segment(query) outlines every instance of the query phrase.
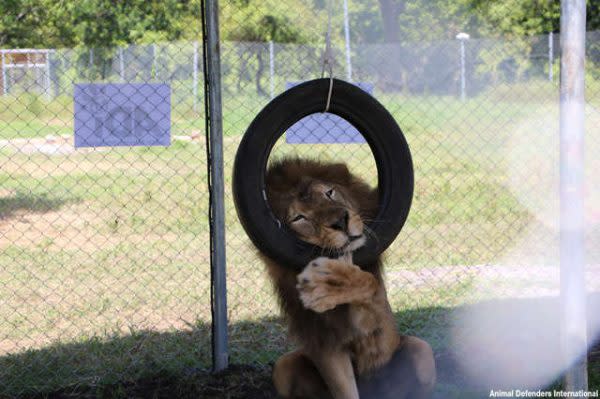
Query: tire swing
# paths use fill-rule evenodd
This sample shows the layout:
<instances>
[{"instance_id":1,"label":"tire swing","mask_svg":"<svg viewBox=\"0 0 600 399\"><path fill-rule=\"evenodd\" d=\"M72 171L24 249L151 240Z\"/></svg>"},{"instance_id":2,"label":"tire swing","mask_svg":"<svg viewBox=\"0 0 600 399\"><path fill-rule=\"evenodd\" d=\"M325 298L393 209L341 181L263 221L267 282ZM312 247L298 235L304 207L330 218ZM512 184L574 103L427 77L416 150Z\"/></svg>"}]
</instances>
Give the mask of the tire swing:
<instances>
[{"instance_id":1,"label":"tire swing","mask_svg":"<svg viewBox=\"0 0 600 399\"><path fill-rule=\"evenodd\" d=\"M369 145L375 159L378 175L379 205L375 224L367 223L376 239L369 237L365 245L353 253L353 262L361 267L372 264L383 251L388 248L401 230L407 218L412 200L414 185L414 176L410 151L404 135L392 116L376 99L358 87L341 80L330 78L322 78L303 83L286 91L274 99L263 108L249 126L242 139L236 154L233 171L233 196L239 218L246 232L255 246L262 252L283 265L300 270L323 252L321 248L298 239L290 229L274 215L268 203L266 192L265 177L269 156L273 147L283 133L295 123L309 115L321 112L330 112L347 120L361 133Z\"/></svg>"}]
</instances>

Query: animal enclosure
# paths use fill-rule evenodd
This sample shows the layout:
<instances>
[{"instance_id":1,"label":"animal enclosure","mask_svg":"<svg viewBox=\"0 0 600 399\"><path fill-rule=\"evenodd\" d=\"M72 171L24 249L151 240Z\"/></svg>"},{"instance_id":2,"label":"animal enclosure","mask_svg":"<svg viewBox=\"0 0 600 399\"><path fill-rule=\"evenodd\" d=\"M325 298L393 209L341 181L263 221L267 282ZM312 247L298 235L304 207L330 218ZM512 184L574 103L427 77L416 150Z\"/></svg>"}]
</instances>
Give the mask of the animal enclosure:
<instances>
[{"instance_id":1,"label":"animal enclosure","mask_svg":"<svg viewBox=\"0 0 600 399\"><path fill-rule=\"evenodd\" d=\"M68 392L151 379L157 376L188 376L211 368L211 272L202 43L195 41L161 41L110 48L51 49L22 56L14 50L1 50L3 75L0 79L0 397ZM458 343L472 340L467 331L454 328L462 310L500 304L496 314L516 308L548 309L552 323L523 325L539 336L544 331L557 341L560 322L552 318L560 290L559 255L559 66L561 57L558 33L510 37L472 34L468 39L445 35L423 40L416 35L395 43L383 43L380 26L370 37L344 30L344 9L339 6L333 18L334 77L371 86L373 94L392 114L408 139L415 170L415 195L407 223L384 257L387 292L401 333L421 336L431 344L441 365L449 355L465 350ZM231 192L231 169L241 137L256 114L273 98L294 83L320 77L326 13L319 1L272 9L291 31L310 24L298 41L280 35L279 40L245 41L252 36L234 32L221 40L228 336L230 363L254 366L267 376L272 362L290 347L268 277L236 215ZM76 148L74 144L74 85L85 83L168 83L171 101L170 146ZM590 307L590 331L600 324L600 162L600 32L589 31L586 50L585 201L586 284ZM272 150L271 159L291 155L346 162L350 170L375 185L378 175L367 143L321 143L319 137L309 143L289 143L283 136ZM437 397L480 397L476 387L462 388L457 376L442 372ZM241 22L244 8L236 0L220 1L221 23ZM351 1L348 30L369 13ZM248 16L259 21L265 10L257 6ZM494 319L481 320L482 329L494 330ZM594 366L590 368L590 383L600 384ZM511 339L532 340L531 336L510 335ZM18 79L16 65L25 72Z\"/></svg>"}]
</instances>

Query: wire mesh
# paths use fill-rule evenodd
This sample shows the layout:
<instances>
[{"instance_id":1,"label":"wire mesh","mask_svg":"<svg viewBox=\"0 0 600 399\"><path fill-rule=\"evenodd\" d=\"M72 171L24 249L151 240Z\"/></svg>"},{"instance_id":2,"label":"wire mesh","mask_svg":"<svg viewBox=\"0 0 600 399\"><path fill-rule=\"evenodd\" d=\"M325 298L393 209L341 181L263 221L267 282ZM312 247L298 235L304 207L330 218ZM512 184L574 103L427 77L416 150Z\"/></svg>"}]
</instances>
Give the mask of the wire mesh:
<instances>
[{"instance_id":1,"label":"wire mesh","mask_svg":"<svg viewBox=\"0 0 600 399\"><path fill-rule=\"evenodd\" d=\"M10 84L7 93L0 98L0 397L55 391L60 389L138 379L154 371L169 373L210 365L210 308L206 168L202 86L197 44L189 42L136 46L113 50L99 49L52 50L50 62L49 93L43 76L38 85L27 79L18 79L9 70ZM168 83L171 91L171 145L167 147L117 147L75 148L73 140L73 84L84 83Z\"/></svg>"},{"instance_id":2,"label":"wire mesh","mask_svg":"<svg viewBox=\"0 0 600 399\"><path fill-rule=\"evenodd\" d=\"M407 225L385 256L388 295L405 333L424 336L443 347L447 338L444 308L494 298L558 295L558 72L559 52L555 49L553 62L548 59L548 35L514 40L471 39L466 42L465 76L466 98L461 100L461 75L460 44L457 40L403 45L379 44L352 45L352 81L373 84L374 94L394 116L406 135L414 157L416 190L413 206ZM224 98L225 115L235 113L237 123L225 124L226 168L229 173L241 134L252 118L270 100L265 89L272 78L276 96L293 82L320 77L320 45L275 44L270 56L267 44L223 42L223 56L230 68L223 80L237 79L238 90L228 91ZM255 299L249 304L245 294L229 291L231 328L236 329L235 320L261 320L258 315L269 320L258 323L279 335L281 326L271 330L269 319L279 313L260 260L250 257L247 239L237 224L230 224L228 234L228 258L230 285L240 284L255 293ZM352 171L374 186L377 180L376 169L368 145L355 143L289 144L283 136L272 151L271 159L292 155L347 163ZM597 252L592 242L598 239L597 221L598 201L594 186L596 178L594 150L600 131L597 104L598 82L588 75L587 167L590 191L588 200L588 282L590 290L598 290ZM250 60L246 59L235 68L235 56L249 48L253 49L257 71L265 58L274 57L275 73L252 74L252 79L243 79ZM240 359L263 361L264 351L248 351L246 341L232 341L232 354ZM334 141L341 136L327 137L334 128L324 117L321 126L325 132L309 141ZM227 207L229 220L237 221L234 208L230 202ZM334 75L343 76L347 66L338 64ZM272 338L260 342L277 343L282 341ZM255 337L265 336L259 327ZM337 48L338 62L344 59ZM555 71L549 78L549 67Z\"/></svg>"},{"instance_id":3,"label":"wire mesh","mask_svg":"<svg viewBox=\"0 0 600 399\"><path fill-rule=\"evenodd\" d=\"M181 373L210 364L208 233L201 46L193 42L172 42L111 48L54 49L33 68L25 62L14 68L3 68L0 108L0 397L136 379L159 373ZM449 308L493 298L535 298L558 295L558 70L560 58L558 34L510 38L422 41L415 39L398 44L351 43L349 55L339 30L334 38L335 77L345 77L351 65L351 81L371 84L374 96L392 113L405 133L414 157L416 187L414 202L406 227L384 257L389 299L401 332L426 338L438 353L450 349ZM267 366L289 347L269 280L234 211L231 189L231 170L237 145L251 120L268 101L292 84L321 76L324 15L307 6L285 15L288 28L311 22L316 28L299 42L247 41L253 32L234 31L221 44L222 62L230 360ZM169 83L171 91L171 146L164 147L100 148L76 149L73 144L73 83ZM591 293L600 290L600 209L598 147L600 143L600 33L588 32L586 156L587 284ZM273 149L272 158L296 155L349 163L351 171L376 185L376 168L366 143L287 143L284 136ZM242 19L236 0L222 2L222 19L232 21ZM258 9L253 17L265 23Z\"/></svg>"},{"instance_id":4,"label":"wire mesh","mask_svg":"<svg viewBox=\"0 0 600 399\"><path fill-rule=\"evenodd\" d=\"M401 333L425 338L434 348L437 356L461 351L454 343L464 334L464 342L471 342L467 331L452 331L456 313L471 305L499 299L506 309L525 309L528 302L559 296L559 93L560 35L555 33L530 36L453 38L419 40L419 33L395 43L380 43L381 31L374 32L375 40L344 41L341 3L335 3L339 12L334 18L334 77L346 79L350 70L353 83L373 85L373 95L392 113L408 139L415 167L415 196L408 223L384 256L387 293ZM316 15L280 4L255 12L274 19L281 18L284 27L312 26L301 43L223 41L221 49L225 65L224 114L230 116L224 127L226 175L230 173L237 144L249 122L270 99L297 82L321 77L321 58L324 48L325 12ZM228 293L232 361L271 363L283 352L292 348L285 338L285 325L278 321L279 310L266 274L237 221L230 193L227 191L229 287L241 286L241 293L232 287ZM597 244L599 238L596 146L600 138L597 32L587 33L586 117L586 232L587 256L586 283L590 294L600 290ZM321 117L322 132L298 144L282 137L272 150L271 160L291 155L347 163L351 171L375 186L378 175L367 144L336 142L344 140L328 117ZM240 8L253 6L230 1L222 3L224 24L236 24ZM542 333L539 322L534 334L510 335L514 340ZM480 325L482 329L505 331L492 323ZM367 17L355 5L354 18ZM554 325L542 327L557 332L558 319ZM598 324L596 318L590 317L590 325ZM447 398L451 389L438 394ZM240 37L236 31L228 39Z\"/></svg>"}]
</instances>

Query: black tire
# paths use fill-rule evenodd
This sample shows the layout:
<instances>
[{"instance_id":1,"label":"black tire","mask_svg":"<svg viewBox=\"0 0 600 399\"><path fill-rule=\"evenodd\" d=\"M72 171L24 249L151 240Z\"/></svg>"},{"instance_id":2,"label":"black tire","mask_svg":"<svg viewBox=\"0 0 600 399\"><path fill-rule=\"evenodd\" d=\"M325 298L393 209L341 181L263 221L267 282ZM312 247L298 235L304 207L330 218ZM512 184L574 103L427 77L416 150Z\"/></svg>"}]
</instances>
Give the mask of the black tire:
<instances>
[{"instance_id":1,"label":"black tire","mask_svg":"<svg viewBox=\"0 0 600 399\"><path fill-rule=\"evenodd\" d=\"M265 176L269 155L278 138L292 125L304 117L324 110L330 81L327 77L305 82L286 91L267 104L250 124L238 148L233 169L233 194L238 216L246 232L256 247L265 254L284 265L297 269L302 268L322 252L319 248L301 241L277 219L271 210L266 199ZM401 130L389 112L372 96L350 83L334 79L329 112L338 115L354 125L367 141L375 158L378 172L379 210L375 220L379 222L368 225L378 239L369 238L365 246L354 252L354 263L360 266L372 264L383 251L392 243L403 227L411 206L414 184L413 168L409 147Z\"/></svg>"}]
</instances>

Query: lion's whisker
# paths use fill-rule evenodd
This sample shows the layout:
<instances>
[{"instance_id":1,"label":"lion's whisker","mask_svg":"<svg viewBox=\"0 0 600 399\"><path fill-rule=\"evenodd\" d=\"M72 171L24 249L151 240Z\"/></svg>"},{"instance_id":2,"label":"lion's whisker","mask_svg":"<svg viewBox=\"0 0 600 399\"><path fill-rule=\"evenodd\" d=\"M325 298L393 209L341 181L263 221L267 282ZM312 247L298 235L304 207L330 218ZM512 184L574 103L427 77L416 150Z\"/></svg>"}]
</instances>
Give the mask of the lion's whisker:
<instances>
[{"instance_id":1,"label":"lion's whisker","mask_svg":"<svg viewBox=\"0 0 600 399\"><path fill-rule=\"evenodd\" d=\"M361 216L361 218L363 221L364 222L369 222L384 223L390 221L386 219L379 219L364 217Z\"/></svg>"}]
</instances>

